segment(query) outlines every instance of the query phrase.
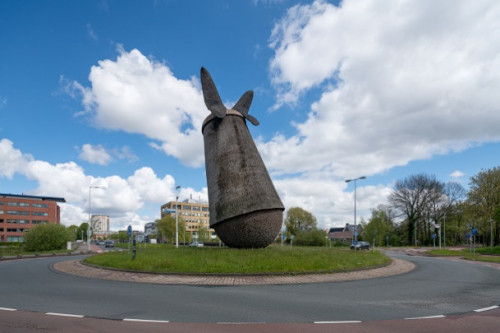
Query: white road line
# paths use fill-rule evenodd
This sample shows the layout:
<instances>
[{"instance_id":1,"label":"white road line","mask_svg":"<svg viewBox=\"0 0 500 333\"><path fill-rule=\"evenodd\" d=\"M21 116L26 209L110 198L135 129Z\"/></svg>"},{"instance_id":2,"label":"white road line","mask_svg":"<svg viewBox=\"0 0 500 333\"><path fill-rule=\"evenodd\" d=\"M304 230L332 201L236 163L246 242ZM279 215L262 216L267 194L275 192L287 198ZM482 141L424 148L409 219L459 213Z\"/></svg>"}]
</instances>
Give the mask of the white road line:
<instances>
[{"instance_id":1,"label":"white road line","mask_svg":"<svg viewBox=\"0 0 500 333\"><path fill-rule=\"evenodd\" d=\"M17 311L17 309L10 308L0 307L0 310L3 311Z\"/></svg>"},{"instance_id":2,"label":"white road line","mask_svg":"<svg viewBox=\"0 0 500 333\"><path fill-rule=\"evenodd\" d=\"M492 307L488 307L480 309L474 310L474 312L482 312L491 310L499 308L499 306L490 306Z\"/></svg>"},{"instance_id":3,"label":"white road line","mask_svg":"<svg viewBox=\"0 0 500 333\"><path fill-rule=\"evenodd\" d=\"M424 319L442 318L443 318L447 317L444 315L436 315L434 316L429 316L417 317L409 318L405 318L405 320L409 320Z\"/></svg>"},{"instance_id":4,"label":"white road line","mask_svg":"<svg viewBox=\"0 0 500 333\"><path fill-rule=\"evenodd\" d=\"M317 324L346 324L357 323L361 323L361 321L315 321L312 323Z\"/></svg>"},{"instance_id":5,"label":"white road line","mask_svg":"<svg viewBox=\"0 0 500 333\"><path fill-rule=\"evenodd\" d=\"M263 321L252 321L254 322L246 321L248 322L243 321L237 322L224 321L220 321L216 323L220 325L243 325L260 324L264 324L267 322Z\"/></svg>"},{"instance_id":6,"label":"white road line","mask_svg":"<svg viewBox=\"0 0 500 333\"><path fill-rule=\"evenodd\" d=\"M82 315L67 314L61 313L57 313L49 312L45 314L47 315L56 316L69 317L80 318L84 318L84 316Z\"/></svg>"},{"instance_id":7,"label":"white road line","mask_svg":"<svg viewBox=\"0 0 500 333\"><path fill-rule=\"evenodd\" d=\"M123 321L134 322L140 322L157 323L169 323L169 321L161 320L156 320L138 319L128 318L124 318Z\"/></svg>"}]
</instances>

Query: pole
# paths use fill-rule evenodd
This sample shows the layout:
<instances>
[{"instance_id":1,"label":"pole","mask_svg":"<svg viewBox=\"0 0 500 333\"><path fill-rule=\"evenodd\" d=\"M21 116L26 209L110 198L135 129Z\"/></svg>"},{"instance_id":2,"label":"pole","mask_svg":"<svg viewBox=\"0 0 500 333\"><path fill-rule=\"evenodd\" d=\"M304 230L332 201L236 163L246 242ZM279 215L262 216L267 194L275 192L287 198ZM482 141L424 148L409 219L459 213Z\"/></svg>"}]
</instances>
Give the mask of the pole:
<instances>
[{"instance_id":1,"label":"pole","mask_svg":"<svg viewBox=\"0 0 500 333\"><path fill-rule=\"evenodd\" d=\"M443 234L444 232L443 247L445 250L446 246L446 214L445 212L443 219L444 223L443 224Z\"/></svg>"},{"instance_id":2,"label":"pole","mask_svg":"<svg viewBox=\"0 0 500 333\"><path fill-rule=\"evenodd\" d=\"M492 226L494 222L493 218L492 220L491 218L489 222L490 222L490 248L492 251L493 247L493 239Z\"/></svg>"},{"instance_id":3,"label":"pole","mask_svg":"<svg viewBox=\"0 0 500 333\"><path fill-rule=\"evenodd\" d=\"M176 204L175 202L176 207L175 212L176 210L176 247L177 249L179 245L178 240L178 206L177 202L179 198L178 194L177 193L176 200ZM176 191L180 189L182 187L179 185L177 186L176 187Z\"/></svg>"},{"instance_id":4,"label":"pole","mask_svg":"<svg viewBox=\"0 0 500 333\"><path fill-rule=\"evenodd\" d=\"M89 204L88 202L89 207L88 212L89 216L88 220L87 237L87 249L89 253L90 251L90 236L91 212L91 191L92 187L90 184L89 189Z\"/></svg>"},{"instance_id":5,"label":"pole","mask_svg":"<svg viewBox=\"0 0 500 333\"><path fill-rule=\"evenodd\" d=\"M356 245L357 241L357 229L356 210L356 198L357 192L356 194L357 189L356 186L356 182L357 180L366 179L365 175L360 177L357 177L359 178L345 180L346 183L348 183L352 181L354 182L354 242Z\"/></svg>"}]
</instances>

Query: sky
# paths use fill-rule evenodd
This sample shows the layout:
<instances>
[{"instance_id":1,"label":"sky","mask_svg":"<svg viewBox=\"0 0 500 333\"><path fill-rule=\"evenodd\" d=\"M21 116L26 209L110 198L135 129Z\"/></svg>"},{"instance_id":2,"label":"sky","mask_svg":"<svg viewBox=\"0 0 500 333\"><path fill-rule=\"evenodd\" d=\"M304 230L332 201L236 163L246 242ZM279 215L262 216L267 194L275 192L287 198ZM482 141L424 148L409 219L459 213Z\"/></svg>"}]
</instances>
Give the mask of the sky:
<instances>
[{"instance_id":1,"label":"sky","mask_svg":"<svg viewBox=\"0 0 500 333\"><path fill-rule=\"evenodd\" d=\"M89 206L92 214L110 215L111 230L121 230L130 225L137 230L160 217L160 205L176 198L208 201L201 124L210 113L204 106L199 71L202 65L210 72L226 107L230 109L247 89L255 92L250 112L261 125L247 124L286 209L297 206L312 212L321 228L340 227L354 220L354 184L345 180L366 176L356 182L357 223L370 217L372 209L386 202L395 182L417 173L433 175L442 182L455 181L467 188L471 176L500 164L500 2L494 0L378 1L215 0L211 1L151 0L138 1L120 0L4 0L0 2L0 193L63 197L67 201L61 205L61 223L78 225L88 220Z\"/></svg>"}]
</instances>

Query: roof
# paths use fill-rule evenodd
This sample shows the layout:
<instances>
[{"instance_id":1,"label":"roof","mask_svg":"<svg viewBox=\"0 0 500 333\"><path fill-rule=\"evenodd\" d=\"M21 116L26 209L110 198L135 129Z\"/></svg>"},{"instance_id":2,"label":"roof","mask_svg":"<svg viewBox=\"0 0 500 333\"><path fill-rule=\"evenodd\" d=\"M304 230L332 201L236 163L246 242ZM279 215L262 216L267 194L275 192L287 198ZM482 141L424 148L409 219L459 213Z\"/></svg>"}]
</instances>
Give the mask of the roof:
<instances>
[{"instance_id":1,"label":"roof","mask_svg":"<svg viewBox=\"0 0 500 333\"><path fill-rule=\"evenodd\" d=\"M352 232L348 231L343 231L339 232L334 232L329 234L329 235L331 239L349 239L353 237L353 236Z\"/></svg>"},{"instance_id":2,"label":"roof","mask_svg":"<svg viewBox=\"0 0 500 333\"><path fill-rule=\"evenodd\" d=\"M11 198L33 199L40 200L52 201L59 202L65 202L67 201L63 198L59 197L37 196L32 195L28 195L20 194L22 195L14 194L10 194L0 193L0 197Z\"/></svg>"}]
</instances>

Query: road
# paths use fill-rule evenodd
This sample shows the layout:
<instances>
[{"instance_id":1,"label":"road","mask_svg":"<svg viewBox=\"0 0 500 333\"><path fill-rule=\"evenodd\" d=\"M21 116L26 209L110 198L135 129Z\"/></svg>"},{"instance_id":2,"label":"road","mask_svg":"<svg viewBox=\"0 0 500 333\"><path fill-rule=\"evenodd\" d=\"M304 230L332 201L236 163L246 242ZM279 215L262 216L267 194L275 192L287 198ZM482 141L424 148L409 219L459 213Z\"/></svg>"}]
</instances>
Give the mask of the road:
<instances>
[{"instance_id":1,"label":"road","mask_svg":"<svg viewBox=\"0 0 500 333\"><path fill-rule=\"evenodd\" d=\"M409 273L397 276L361 281L290 285L201 287L197 286L159 285L87 279L55 272L50 269L50 264L60 260L68 260L61 257L7 261L0 262L2 285L0 293L0 308L45 313L69 314L95 318L155 320L183 323L310 323L394 320L444 315L449 316L471 313L475 310L500 305L500 269L466 262L388 253L392 256L412 261L417 265L417 269Z\"/></svg>"}]
</instances>

